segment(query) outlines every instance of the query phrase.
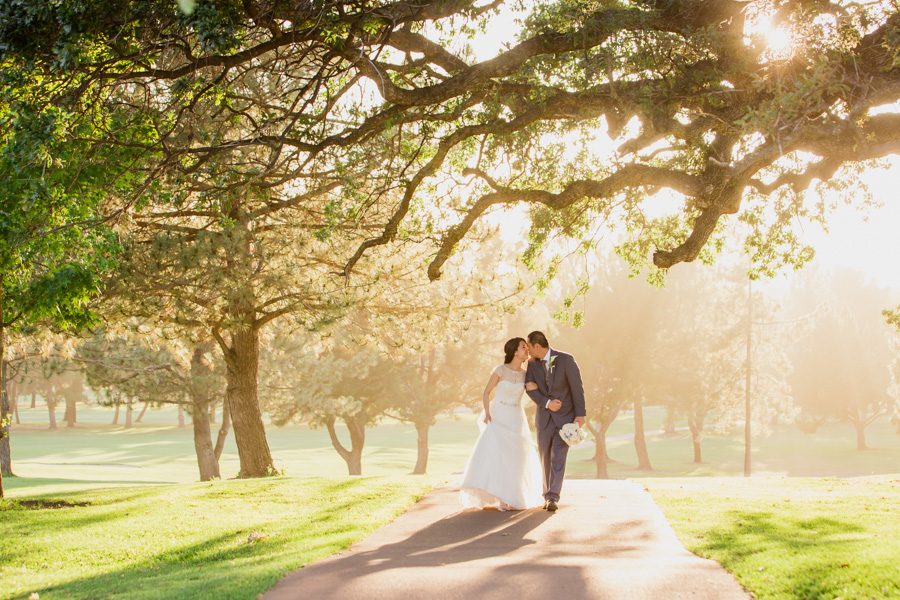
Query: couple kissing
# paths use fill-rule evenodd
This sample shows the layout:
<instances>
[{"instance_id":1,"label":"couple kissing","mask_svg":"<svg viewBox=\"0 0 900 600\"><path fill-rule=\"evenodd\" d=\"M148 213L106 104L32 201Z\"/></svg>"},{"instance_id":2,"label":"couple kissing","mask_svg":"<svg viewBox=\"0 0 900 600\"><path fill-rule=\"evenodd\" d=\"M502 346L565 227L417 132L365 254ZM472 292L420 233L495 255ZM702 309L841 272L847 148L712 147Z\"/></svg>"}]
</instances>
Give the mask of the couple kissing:
<instances>
[{"instance_id":1,"label":"couple kissing","mask_svg":"<svg viewBox=\"0 0 900 600\"><path fill-rule=\"evenodd\" d=\"M542 507L550 512L558 510L569 445L560 432L566 424L574 423L583 428L586 416L583 384L579 368L572 355L552 348L543 332L533 331L526 339L514 338L506 342L504 363L493 370L483 393L484 414L479 424L484 426L467 462L460 491L460 499L464 507L494 507L502 511ZM534 445L521 401L524 392L536 405L537 452Z\"/></svg>"}]
</instances>

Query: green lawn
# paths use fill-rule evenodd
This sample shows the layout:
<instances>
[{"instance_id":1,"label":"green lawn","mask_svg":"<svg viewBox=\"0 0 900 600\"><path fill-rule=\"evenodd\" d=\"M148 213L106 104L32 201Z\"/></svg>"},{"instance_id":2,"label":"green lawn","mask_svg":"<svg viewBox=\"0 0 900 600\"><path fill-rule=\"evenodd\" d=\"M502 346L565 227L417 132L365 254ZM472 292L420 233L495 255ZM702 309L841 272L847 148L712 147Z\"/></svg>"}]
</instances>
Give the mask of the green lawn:
<instances>
[{"instance_id":1,"label":"green lawn","mask_svg":"<svg viewBox=\"0 0 900 600\"><path fill-rule=\"evenodd\" d=\"M699 555L714 559L735 575L739 582L761 600L816 599L884 599L900 597L900 478L868 479L757 478L642 479L687 548Z\"/></svg>"},{"instance_id":2,"label":"green lawn","mask_svg":"<svg viewBox=\"0 0 900 600\"><path fill-rule=\"evenodd\" d=\"M21 425L13 425L11 434L13 465L17 478L5 478L4 483L13 495L24 488L30 493L138 484L189 483L198 479L191 427L178 428L175 410L148 410L143 422L131 428L110 425L112 410L100 407L79 407L79 424L69 430L60 422L60 429L47 430L47 412L40 404L36 409L20 409ZM277 468L294 477L321 476L326 477L348 473L346 465L332 447L327 432L299 425L282 428L267 424L267 436ZM362 473L367 476L396 476L411 473L416 459L416 431L411 425L385 424L367 432ZM461 470L478 433L474 414L458 419L445 416L431 434L430 473L445 476ZM232 478L238 473L239 461L232 431L229 436L220 464L223 478Z\"/></svg>"},{"instance_id":3,"label":"green lawn","mask_svg":"<svg viewBox=\"0 0 900 600\"><path fill-rule=\"evenodd\" d=\"M99 486L196 482L198 478L190 426L178 429L174 410L148 410L143 422L130 429L110 425L112 410L96 406L79 408L79 422L74 429L47 430L47 410L39 403L36 409L20 408L23 423L12 427L13 467L19 478L4 480L13 495L24 488L30 493L90 488ZM849 424L831 423L812 436L804 434L791 424L777 425L770 435L753 439L753 473L768 476L851 477L900 473L900 436L884 418L871 425L868 433L869 451L857 452L854 431ZM743 437L740 428L723 433L707 432L702 442L704 463L694 465L689 431L680 431L674 436L658 435L665 412L653 407L646 411L648 448L654 472L635 471L637 460L633 444L631 415L622 414L609 431L610 475L615 478L710 476L740 476L743 471ZM332 448L326 432L298 425L281 428L267 425L267 435L277 467L291 477L328 476L346 473L346 465ZM416 458L416 431L411 425L387 422L368 431L363 458L363 473L367 476L395 476L410 473ZM478 433L475 414L465 413L456 418L443 416L430 433L429 473L445 478L461 471ZM591 478L595 475L592 446L571 452L567 476ZM238 457L231 434L221 461L223 478L233 477L238 472Z\"/></svg>"},{"instance_id":4,"label":"green lawn","mask_svg":"<svg viewBox=\"0 0 900 600\"><path fill-rule=\"evenodd\" d=\"M0 598L27 598L36 591L42 600L64 599L250 599L270 588L287 572L343 549L395 517L439 481L434 478L407 476L374 478L284 478L106 489L38 496L0 501ZM249 541L251 534L263 539Z\"/></svg>"},{"instance_id":5,"label":"green lawn","mask_svg":"<svg viewBox=\"0 0 900 600\"><path fill-rule=\"evenodd\" d=\"M272 585L284 572L343 548L396 515L437 482L458 477L479 431L473 414L441 418L431 432L429 477L409 477L416 455L416 432L410 424L383 424L368 431L363 460L364 478L339 477L347 468L331 446L326 432L299 426L266 428L276 465L289 476L265 480L198 483L190 425L179 430L173 410L150 410L142 423L130 429L110 425L111 409L81 406L76 428L48 431L45 407L34 409L20 409L23 423L12 427L13 467L18 476L3 478L9 498L0 514L0 598L26 598L35 591L43 598L140 598L173 597L166 589L177 581L177 598L252 598ZM758 598L900 598L900 490L900 437L885 419L868 429L869 451L856 451L853 427L835 422L808 436L789 423L775 426L770 435L753 439L754 478L743 479L743 431L708 432L703 441L704 464L693 464L690 434L659 435L664 411L652 408L646 411L647 439L654 472L637 472L630 414L622 414L610 430L611 477L640 479L652 492L688 548L723 563ZM570 453L568 477L593 477L592 446ZM233 477L239 467L232 435L222 458L223 478ZM267 536L259 542L246 542L253 530ZM34 509L35 501L43 501L52 508Z\"/></svg>"}]
</instances>

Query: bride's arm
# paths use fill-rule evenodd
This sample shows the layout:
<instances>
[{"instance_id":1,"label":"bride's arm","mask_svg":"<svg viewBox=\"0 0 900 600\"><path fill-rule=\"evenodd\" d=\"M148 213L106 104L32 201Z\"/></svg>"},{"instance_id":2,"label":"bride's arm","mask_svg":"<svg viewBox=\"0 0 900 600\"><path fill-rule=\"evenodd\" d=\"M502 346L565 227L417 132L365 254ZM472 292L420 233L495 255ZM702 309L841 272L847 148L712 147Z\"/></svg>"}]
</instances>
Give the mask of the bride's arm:
<instances>
[{"instance_id":1,"label":"bride's arm","mask_svg":"<svg viewBox=\"0 0 900 600\"><path fill-rule=\"evenodd\" d=\"M491 421L490 408L490 395L499 381L499 375L496 373L492 373L486 386L483 395L483 401L485 416L485 423Z\"/></svg>"}]
</instances>

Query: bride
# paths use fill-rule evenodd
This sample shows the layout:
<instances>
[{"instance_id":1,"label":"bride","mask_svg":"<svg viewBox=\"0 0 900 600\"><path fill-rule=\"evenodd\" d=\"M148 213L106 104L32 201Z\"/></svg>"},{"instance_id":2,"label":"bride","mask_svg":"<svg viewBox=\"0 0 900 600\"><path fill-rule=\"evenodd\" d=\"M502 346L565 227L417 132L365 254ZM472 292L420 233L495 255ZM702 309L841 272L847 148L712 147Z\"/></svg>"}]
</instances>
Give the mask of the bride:
<instances>
[{"instance_id":1,"label":"bride","mask_svg":"<svg viewBox=\"0 0 900 600\"><path fill-rule=\"evenodd\" d=\"M495 507L502 511L523 509L542 506L542 475L539 460L520 399L525 389L525 365L529 357L528 345L523 338L513 338L504 345L505 362L493 370L483 395L484 410L483 427L466 465L460 492L460 500L464 507ZM490 401L490 393L495 390L494 400Z\"/></svg>"}]
</instances>

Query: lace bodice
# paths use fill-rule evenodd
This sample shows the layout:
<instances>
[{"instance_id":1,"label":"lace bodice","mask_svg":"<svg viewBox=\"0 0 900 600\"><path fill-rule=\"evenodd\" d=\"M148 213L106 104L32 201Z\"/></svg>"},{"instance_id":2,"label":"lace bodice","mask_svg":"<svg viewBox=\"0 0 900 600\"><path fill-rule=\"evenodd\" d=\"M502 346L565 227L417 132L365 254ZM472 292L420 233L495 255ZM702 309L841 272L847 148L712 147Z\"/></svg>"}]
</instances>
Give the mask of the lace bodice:
<instances>
[{"instance_id":1,"label":"lace bodice","mask_svg":"<svg viewBox=\"0 0 900 600\"><path fill-rule=\"evenodd\" d=\"M525 371L521 370L514 370L505 365L499 365L494 369L493 374L497 374L501 381L524 385L525 381Z\"/></svg>"}]
</instances>

